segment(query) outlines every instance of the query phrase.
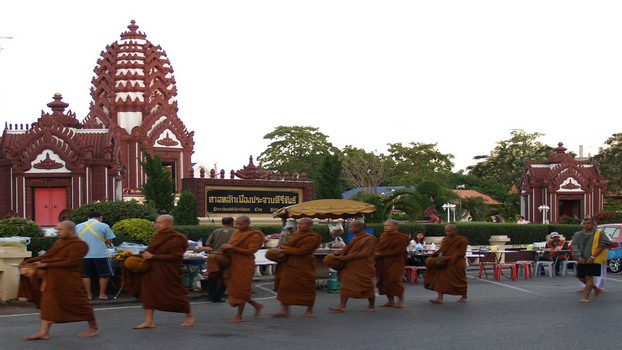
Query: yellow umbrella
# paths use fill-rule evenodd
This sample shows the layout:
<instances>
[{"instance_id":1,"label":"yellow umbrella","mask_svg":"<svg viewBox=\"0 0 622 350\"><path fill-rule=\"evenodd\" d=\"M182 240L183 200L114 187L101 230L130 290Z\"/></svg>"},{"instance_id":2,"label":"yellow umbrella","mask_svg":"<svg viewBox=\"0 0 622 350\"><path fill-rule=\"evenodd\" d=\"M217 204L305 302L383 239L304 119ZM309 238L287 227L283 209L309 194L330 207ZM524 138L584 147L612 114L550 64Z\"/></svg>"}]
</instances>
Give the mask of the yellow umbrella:
<instances>
[{"instance_id":1,"label":"yellow umbrella","mask_svg":"<svg viewBox=\"0 0 622 350\"><path fill-rule=\"evenodd\" d=\"M372 214L376 209L374 205L359 201L338 199L323 199L317 200L309 201L286 207L280 209L275 212L275 217L286 218L301 218L306 217L324 219L329 219L346 218L358 216L362 214Z\"/></svg>"}]
</instances>

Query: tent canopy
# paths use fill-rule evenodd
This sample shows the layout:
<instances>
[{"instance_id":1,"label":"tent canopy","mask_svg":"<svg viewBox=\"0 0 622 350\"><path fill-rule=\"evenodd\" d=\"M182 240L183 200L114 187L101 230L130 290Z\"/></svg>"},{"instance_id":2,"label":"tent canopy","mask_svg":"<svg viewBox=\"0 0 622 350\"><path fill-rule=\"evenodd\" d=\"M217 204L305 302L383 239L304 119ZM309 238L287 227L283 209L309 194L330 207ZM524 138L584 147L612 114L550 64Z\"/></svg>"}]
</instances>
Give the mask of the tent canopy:
<instances>
[{"instance_id":1,"label":"tent canopy","mask_svg":"<svg viewBox=\"0 0 622 350\"><path fill-rule=\"evenodd\" d=\"M280 209L275 212L275 217L286 218L300 218L307 217L311 218L328 219L349 218L365 214L372 214L376 209L374 205L358 201L338 199L323 199L317 200L309 201L286 207Z\"/></svg>"}]
</instances>

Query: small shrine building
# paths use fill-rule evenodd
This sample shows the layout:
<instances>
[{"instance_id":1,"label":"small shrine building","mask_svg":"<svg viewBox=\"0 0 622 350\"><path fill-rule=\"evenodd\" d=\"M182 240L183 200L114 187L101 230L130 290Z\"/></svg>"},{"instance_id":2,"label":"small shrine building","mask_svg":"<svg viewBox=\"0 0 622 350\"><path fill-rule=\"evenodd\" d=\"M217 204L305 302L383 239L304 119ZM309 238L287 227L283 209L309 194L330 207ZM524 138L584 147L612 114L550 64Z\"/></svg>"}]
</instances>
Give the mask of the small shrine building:
<instances>
[{"instance_id":1,"label":"small shrine building","mask_svg":"<svg viewBox=\"0 0 622 350\"><path fill-rule=\"evenodd\" d=\"M547 161L528 161L521 176L519 189L520 199L520 213L528 220L534 223L558 223L565 217L570 217L580 219L593 216L603 209L606 184L595 163L589 160L576 160L572 154L567 153L561 142Z\"/></svg>"}]
</instances>

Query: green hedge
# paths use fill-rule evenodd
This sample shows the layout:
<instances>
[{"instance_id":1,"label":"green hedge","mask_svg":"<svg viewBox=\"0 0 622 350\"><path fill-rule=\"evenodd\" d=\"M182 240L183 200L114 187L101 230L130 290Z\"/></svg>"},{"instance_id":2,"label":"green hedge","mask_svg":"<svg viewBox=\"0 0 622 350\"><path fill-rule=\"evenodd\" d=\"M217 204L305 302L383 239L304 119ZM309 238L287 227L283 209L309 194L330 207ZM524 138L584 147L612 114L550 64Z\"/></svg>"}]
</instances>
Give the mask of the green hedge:
<instances>
[{"instance_id":1,"label":"green hedge","mask_svg":"<svg viewBox=\"0 0 622 350\"><path fill-rule=\"evenodd\" d=\"M570 240L574 233L582 229L581 225L568 225L554 224L546 225L536 224L520 225L514 224L492 223L471 222L469 223L456 223L459 234L467 237L471 245L489 245L488 239L493 235L507 235L510 239L509 244L527 244L535 242L544 241L549 233L555 231L563 235ZM195 241L201 238L204 242L208 238L212 231L222 227L214 225L205 226L201 225L179 225L172 228L185 234L189 239ZM444 224L408 224L400 224L400 231L407 234L422 232L427 236L444 236ZM28 249L35 253L41 250L48 250L55 241L56 237L33 237ZM329 242L333 240L326 225L315 224L312 229L323 236L323 242ZM257 225L251 227L267 234L280 233L281 225ZM383 224L368 224L374 231L375 236L379 237L383 231ZM113 244L118 245L125 241L131 241L130 239L117 233L117 238L113 239Z\"/></svg>"}]
</instances>

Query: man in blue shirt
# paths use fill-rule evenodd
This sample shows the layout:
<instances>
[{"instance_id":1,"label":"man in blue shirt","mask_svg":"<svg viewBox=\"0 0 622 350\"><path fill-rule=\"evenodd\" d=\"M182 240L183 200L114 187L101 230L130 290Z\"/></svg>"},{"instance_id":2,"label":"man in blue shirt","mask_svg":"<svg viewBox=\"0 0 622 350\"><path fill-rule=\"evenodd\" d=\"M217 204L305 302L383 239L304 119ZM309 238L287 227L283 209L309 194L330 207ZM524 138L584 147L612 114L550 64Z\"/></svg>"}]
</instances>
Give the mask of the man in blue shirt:
<instances>
[{"instance_id":1,"label":"man in blue shirt","mask_svg":"<svg viewBox=\"0 0 622 350\"><path fill-rule=\"evenodd\" d=\"M108 225L102 222L104 216L99 212L92 212L87 221L76 225L75 232L77 236L88 244L89 250L83 260L83 283L89 299L92 299L91 282L91 277L96 274L99 278L99 300L108 300L106 293L106 288L109 280L113 273L109 257L107 246L112 243L112 239L116 237Z\"/></svg>"}]
</instances>

